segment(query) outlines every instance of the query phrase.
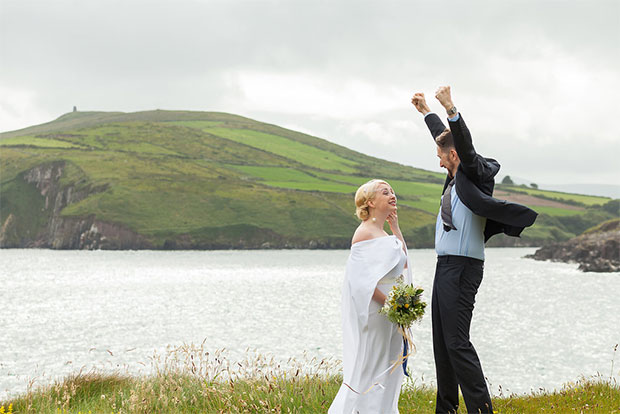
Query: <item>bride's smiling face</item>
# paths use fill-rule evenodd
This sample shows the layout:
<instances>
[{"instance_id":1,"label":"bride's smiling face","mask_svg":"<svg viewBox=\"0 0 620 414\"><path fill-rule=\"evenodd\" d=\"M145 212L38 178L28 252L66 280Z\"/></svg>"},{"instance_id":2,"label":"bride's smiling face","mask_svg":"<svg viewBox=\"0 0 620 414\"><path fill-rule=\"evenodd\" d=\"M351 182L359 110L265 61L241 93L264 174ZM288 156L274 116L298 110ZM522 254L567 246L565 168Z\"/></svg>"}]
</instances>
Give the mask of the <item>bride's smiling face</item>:
<instances>
[{"instance_id":1,"label":"bride's smiling face","mask_svg":"<svg viewBox=\"0 0 620 414\"><path fill-rule=\"evenodd\" d=\"M381 183L378 187L375 194L374 200L368 203L378 211L376 212L385 212L390 213L397 210L397 199L393 189L387 184Z\"/></svg>"}]
</instances>

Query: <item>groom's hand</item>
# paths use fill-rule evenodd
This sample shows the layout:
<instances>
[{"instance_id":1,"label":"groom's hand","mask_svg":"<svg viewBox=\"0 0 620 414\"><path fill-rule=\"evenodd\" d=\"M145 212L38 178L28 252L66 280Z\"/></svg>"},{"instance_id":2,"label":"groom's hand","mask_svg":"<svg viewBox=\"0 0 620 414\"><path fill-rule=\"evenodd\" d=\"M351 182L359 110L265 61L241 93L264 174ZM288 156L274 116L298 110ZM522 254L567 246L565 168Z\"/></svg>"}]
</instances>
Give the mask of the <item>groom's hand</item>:
<instances>
[{"instance_id":1,"label":"groom's hand","mask_svg":"<svg viewBox=\"0 0 620 414\"><path fill-rule=\"evenodd\" d=\"M447 111L454 107L451 97L451 93L450 86L440 86L437 90L435 96L436 98Z\"/></svg>"},{"instance_id":2,"label":"groom's hand","mask_svg":"<svg viewBox=\"0 0 620 414\"><path fill-rule=\"evenodd\" d=\"M414 106L418 111L424 115L425 115L430 112L430 109L427 104L423 93L415 93L411 101Z\"/></svg>"}]
</instances>

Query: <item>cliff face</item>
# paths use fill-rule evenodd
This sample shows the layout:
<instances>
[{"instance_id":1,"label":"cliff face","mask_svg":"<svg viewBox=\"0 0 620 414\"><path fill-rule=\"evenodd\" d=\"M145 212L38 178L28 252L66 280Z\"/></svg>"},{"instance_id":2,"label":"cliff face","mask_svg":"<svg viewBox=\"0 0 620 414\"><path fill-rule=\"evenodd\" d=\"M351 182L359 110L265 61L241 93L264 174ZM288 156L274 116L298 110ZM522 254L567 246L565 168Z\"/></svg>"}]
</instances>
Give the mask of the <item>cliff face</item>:
<instances>
[{"instance_id":1,"label":"cliff face","mask_svg":"<svg viewBox=\"0 0 620 414\"><path fill-rule=\"evenodd\" d=\"M543 247L528 257L538 260L547 260L571 263L579 263L579 269L586 272L616 272L620 271L620 219L615 219L607 222L595 229L562 243L556 243Z\"/></svg>"},{"instance_id":2,"label":"cliff face","mask_svg":"<svg viewBox=\"0 0 620 414\"><path fill-rule=\"evenodd\" d=\"M25 223L35 218L16 212L10 212L0 228L0 247L11 247L15 248L28 247L63 249L124 249L151 248L150 243L143 237L117 224L98 221L95 216L87 217L63 217L61 213L62 209L69 205L80 201L93 194L106 189L87 186L78 187L75 183L62 185L60 181L65 168L65 163L60 162L35 167L18 176L15 180L22 180L25 184L35 187L42 200L41 211L37 211L43 220L43 224L35 234L28 234L24 236L20 229Z\"/></svg>"},{"instance_id":3,"label":"cliff face","mask_svg":"<svg viewBox=\"0 0 620 414\"><path fill-rule=\"evenodd\" d=\"M98 249L111 250L136 249L157 249L172 250L195 249L292 249L296 248L317 249L347 248L350 244L348 238L328 238L321 240L287 237L270 230L248 225L228 226L204 229L198 232L172 235L162 245L156 246L146 237L116 223L101 221L94 215L83 217L68 217L61 214L63 209L96 193L105 191L106 187L95 187L77 183L68 183L61 180L66 173L67 168L64 162L56 162L35 167L16 177L12 192L8 197L19 201L14 201L0 221L0 248ZM16 193L30 193L30 198L16 197Z\"/></svg>"}]
</instances>

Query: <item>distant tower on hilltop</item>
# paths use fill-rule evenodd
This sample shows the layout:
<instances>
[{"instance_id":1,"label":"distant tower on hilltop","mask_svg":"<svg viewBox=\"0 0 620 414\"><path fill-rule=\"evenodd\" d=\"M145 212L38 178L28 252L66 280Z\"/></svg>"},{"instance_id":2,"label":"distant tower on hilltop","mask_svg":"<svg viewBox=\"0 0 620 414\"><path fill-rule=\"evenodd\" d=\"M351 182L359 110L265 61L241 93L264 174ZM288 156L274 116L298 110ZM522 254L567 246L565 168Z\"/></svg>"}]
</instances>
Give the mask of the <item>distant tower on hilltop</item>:
<instances>
[{"instance_id":1,"label":"distant tower on hilltop","mask_svg":"<svg viewBox=\"0 0 620 414\"><path fill-rule=\"evenodd\" d=\"M75 106L73 106L73 112L77 112L77 107Z\"/></svg>"}]
</instances>

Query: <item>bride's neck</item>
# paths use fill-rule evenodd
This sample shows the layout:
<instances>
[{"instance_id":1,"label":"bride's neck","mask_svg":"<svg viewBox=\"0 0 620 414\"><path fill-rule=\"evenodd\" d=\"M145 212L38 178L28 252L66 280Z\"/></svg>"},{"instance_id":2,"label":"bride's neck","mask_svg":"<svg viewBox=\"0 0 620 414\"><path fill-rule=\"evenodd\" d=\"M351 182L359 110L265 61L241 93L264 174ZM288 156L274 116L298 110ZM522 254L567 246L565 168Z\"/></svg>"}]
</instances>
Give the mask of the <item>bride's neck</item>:
<instances>
[{"instance_id":1,"label":"bride's neck","mask_svg":"<svg viewBox=\"0 0 620 414\"><path fill-rule=\"evenodd\" d=\"M367 225L371 227L382 231L384 226L384 224L387 218L387 216L379 215L371 215L366 222Z\"/></svg>"}]
</instances>

